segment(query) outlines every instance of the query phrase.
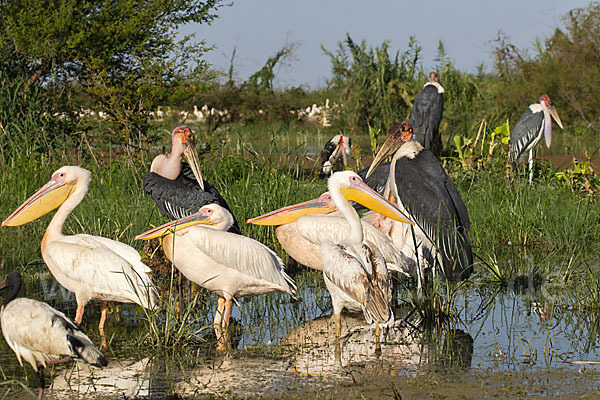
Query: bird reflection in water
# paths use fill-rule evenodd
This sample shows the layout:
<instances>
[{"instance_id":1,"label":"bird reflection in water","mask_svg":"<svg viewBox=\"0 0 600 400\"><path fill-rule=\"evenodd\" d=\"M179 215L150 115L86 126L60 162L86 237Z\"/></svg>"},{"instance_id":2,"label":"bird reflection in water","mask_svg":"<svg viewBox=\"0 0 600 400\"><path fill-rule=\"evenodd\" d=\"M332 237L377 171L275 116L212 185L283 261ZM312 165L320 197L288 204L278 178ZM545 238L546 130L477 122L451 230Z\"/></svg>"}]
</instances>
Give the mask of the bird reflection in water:
<instances>
[{"instance_id":1,"label":"bird reflection in water","mask_svg":"<svg viewBox=\"0 0 600 400\"><path fill-rule=\"evenodd\" d=\"M335 328L330 316L323 316L304 323L290 332L282 342L294 348L289 371L306 376L317 376L342 380L347 379L356 380L362 377L366 379L372 374L382 376L395 376L420 371L425 365L436 366L457 366L462 369L470 367L473 348L473 339L469 334L457 329L452 329L425 336L416 328L419 324L418 317L412 316L410 307L396 307L394 313L397 317L396 322L387 329L382 330L380 341L376 341L375 332L358 313L348 313L344 316L339 347L335 339Z\"/></svg>"}]
</instances>

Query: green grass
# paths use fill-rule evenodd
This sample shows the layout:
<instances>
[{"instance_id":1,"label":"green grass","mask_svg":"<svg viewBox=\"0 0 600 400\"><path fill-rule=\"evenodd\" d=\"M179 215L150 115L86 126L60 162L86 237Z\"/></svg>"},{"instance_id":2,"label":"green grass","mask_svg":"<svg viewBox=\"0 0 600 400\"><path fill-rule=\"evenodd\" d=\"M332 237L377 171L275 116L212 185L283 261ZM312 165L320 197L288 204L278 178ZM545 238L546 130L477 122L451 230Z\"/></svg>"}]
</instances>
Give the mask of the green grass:
<instances>
[{"instance_id":1,"label":"green grass","mask_svg":"<svg viewBox=\"0 0 600 400\"><path fill-rule=\"evenodd\" d=\"M600 209L594 198L573 192L568 186L543 174L530 186L524 177L504 178L502 166L491 163L481 171L454 170L450 160L446 166L466 202L471 220L471 238L478 263L472 282L478 287L509 287L517 292L531 283L539 287L547 283L577 288L569 301L572 307L584 310L584 297L593 289L588 283L598 268L590 259L590 254L598 254L597 233L600 229ZM203 174L221 193L228 202L237 218L243 233L271 247L289 264L290 260L276 240L273 228L245 224L244 220L283 206L316 197L326 190L326 183L314 173L298 166L295 143L291 140L296 124L276 124L272 126L235 127L211 137L196 136L211 149L211 156L203 157ZM54 170L65 164L78 164L93 171L89 193L66 221L65 234L87 233L117 239L141 250L143 243L134 241L134 236L166 221L158 212L152 200L141 188L141 181L152 157L167 144L169 130L157 127L161 134L160 145L151 153L135 153L133 157L118 155L104 161L89 156L13 158L0 171L0 217L4 219L49 179ZM242 321L257 343L279 340L287 331L281 320L291 327L304 321L317 310L317 314L329 312L330 303L320 274L301 269L292 276L305 286L298 303L282 315L280 304L287 301L286 296L273 295L241 300ZM215 308L214 299L205 296L187 303L183 310L185 318L174 317L176 298L166 303L159 316L147 316L148 320L157 325L139 333L138 339L156 346L178 346L205 332ZM42 235L50 219L50 214L21 227L0 228L2 274L19 266L41 261L39 246ZM437 281L435 289L419 305L418 313L434 324L453 324L452 319L457 314L456 299L464 290ZM271 142L268 150L256 151L253 137ZM255 325L262 313L267 313L269 321L280 321L269 326ZM410 284L399 296L401 302L411 303ZM313 292L317 294L310 312L303 307ZM305 134L312 141L319 132L311 130ZM182 331L183 324L191 320L190 331Z\"/></svg>"}]
</instances>

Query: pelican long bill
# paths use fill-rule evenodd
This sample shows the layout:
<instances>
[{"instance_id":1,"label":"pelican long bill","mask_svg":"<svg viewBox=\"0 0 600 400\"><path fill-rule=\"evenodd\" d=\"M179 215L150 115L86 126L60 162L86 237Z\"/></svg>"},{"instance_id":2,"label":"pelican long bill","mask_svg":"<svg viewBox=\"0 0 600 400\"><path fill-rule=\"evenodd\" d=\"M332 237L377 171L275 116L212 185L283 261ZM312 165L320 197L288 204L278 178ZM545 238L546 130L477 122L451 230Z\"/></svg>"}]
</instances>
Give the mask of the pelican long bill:
<instances>
[{"instance_id":1,"label":"pelican long bill","mask_svg":"<svg viewBox=\"0 0 600 400\"><path fill-rule=\"evenodd\" d=\"M254 218L249 219L245 222L257 225L284 225L294 222L304 215L328 214L337 211L328 193L325 193L318 198L296 204L284 207Z\"/></svg>"},{"instance_id":2,"label":"pelican long bill","mask_svg":"<svg viewBox=\"0 0 600 400\"><path fill-rule=\"evenodd\" d=\"M342 194L347 200L356 202L380 214L392 219L409 224L414 224L410 217L409 217L395 206L386 200L367 185L364 181L361 180L357 183L353 183L351 187L347 188L341 188L340 190Z\"/></svg>"},{"instance_id":3,"label":"pelican long bill","mask_svg":"<svg viewBox=\"0 0 600 400\"><path fill-rule=\"evenodd\" d=\"M48 213L61 205L70 195L75 189L77 185L71 184L67 184L63 181L57 180L53 178L22 204L7 218L2 222L1 226L17 226L25 224L34 220Z\"/></svg>"},{"instance_id":4,"label":"pelican long bill","mask_svg":"<svg viewBox=\"0 0 600 400\"><path fill-rule=\"evenodd\" d=\"M133 239L138 240L148 240L161 237L167 234L173 233L197 224L212 225L213 223L207 215L204 215L197 212L193 215L169 222L138 235Z\"/></svg>"}]
</instances>

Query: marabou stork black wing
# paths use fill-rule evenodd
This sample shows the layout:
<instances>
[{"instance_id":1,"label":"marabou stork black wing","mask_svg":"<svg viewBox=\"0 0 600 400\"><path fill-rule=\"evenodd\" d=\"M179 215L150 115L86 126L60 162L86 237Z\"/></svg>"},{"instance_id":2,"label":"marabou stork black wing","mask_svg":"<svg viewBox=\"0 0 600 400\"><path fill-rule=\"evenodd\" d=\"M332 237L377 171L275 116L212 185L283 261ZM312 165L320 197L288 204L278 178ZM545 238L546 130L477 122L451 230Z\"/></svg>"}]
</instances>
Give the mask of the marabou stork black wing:
<instances>
[{"instance_id":1,"label":"marabou stork black wing","mask_svg":"<svg viewBox=\"0 0 600 400\"><path fill-rule=\"evenodd\" d=\"M537 143L541 137L544 124L544 113L541 109L538 111L533 111L531 106L527 108L527 109L513 129L511 133L510 142L510 162L515 163L526 151Z\"/></svg>"},{"instance_id":2,"label":"marabou stork black wing","mask_svg":"<svg viewBox=\"0 0 600 400\"><path fill-rule=\"evenodd\" d=\"M143 187L146 192L151 195L158 207L161 214L162 215L172 220L181 218L191 215L205 205L215 203L220 205L225 208L233 214L227 203L216 189L204 179L204 192L200 187L191 169L187 163L183 163L183 168L181 173L175 180L171 180L153 172L148 171L144 177L143 182ZM241 234L241 232L234 215L234 223L229 231L233 233Z\"/></svg>"},{"instance_id":3,"label":"marabou stork black wing","mask_svg":"<svg viewBox=\"0 0 600 400\"><path fill-rule=\"evenodd\" d=\"M396 166L396 182L399 199L421 229L436 246L442 258L444 275L450 280L462 280L468 278L472 272L473 256L468 231L470 227L470 222L466 206L456 188L433 153L427 150L422 150L412 159L404 156L398 160Z\"/></svg>"},{"instance_id":4,"label":"marabou stork black wing","mask_svg":"<svg viewBox=\"0 0 600 400\"><path fill-rule=\"evenodd\" d=\"M366 177L369 167L367 167L362 170L357 173L365 182L369 186L380 194L383 195L389 175L390 162L386 162L379 165L367 179Z\"/></svg>"},{"instance_id":5,"label":"marabou stork black wing","mask_svg":"<svg viewBox=\"0 0 600 400\"><path fill-rule=\"evenodd\" d=\"M437 244L438 250L442 258L444 274L446 278L453 280L462 280L468 278L472 272L473 256L468 231L471 227L467 209L465 204L456 188L433 153L427 150L423 150L413 159L405 157L398 159L396 166L396 182L399 199L416 223L432 242ZM390 162L386 162L380 165L365 182L378 193L383 194L389 173ZM360 177L365 177L368 168L359 172Z\"/></svg>"},{"instance_id":6,"label":"marabou stork black wing","mask_svg":"<svg viewBox=\"0 0 600 400\"><path fill-rule=\"evenodd\" d=\"M441 156L441 138L439 135L439 127L443 113L443 93L438 93L438 88L434 85L426 85L416 97L411 113L411 124L414 130L414 140L420 143L424 148L429 149L434 152L437 156Z\"/></svg>"}]
</instances>

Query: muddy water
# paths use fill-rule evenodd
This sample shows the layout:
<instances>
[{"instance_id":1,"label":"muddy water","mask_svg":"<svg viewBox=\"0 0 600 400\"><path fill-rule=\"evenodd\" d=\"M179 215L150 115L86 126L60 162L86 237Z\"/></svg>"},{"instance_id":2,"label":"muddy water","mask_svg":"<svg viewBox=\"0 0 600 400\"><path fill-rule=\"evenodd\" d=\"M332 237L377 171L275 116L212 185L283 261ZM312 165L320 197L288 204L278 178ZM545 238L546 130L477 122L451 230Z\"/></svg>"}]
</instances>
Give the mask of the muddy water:
<instances>
[{"instance_id":1,"label":"muddy water","mask_svg":"<svg viewBox=\"0 0 600 400\"><path fill-rule=\"evenodd\" d=\"M394 326L383 330L378 347L372 327L366 326L360 314L345 314L341 342L337 345L330 320L331 307L321 278L317 273L301 272L295 278L299 284L299 302L290 302L286 296L272 295L240 300L240 308L234 308L234 316L239 333L233 335L233 350L224 354L217 352L209 328L201 333L196 344L174 350L157 350L139 342L147 327L138 309L126 305L112 309L107 327L109 338L109 366L103 369L90 368L73 362L55 367L46 373L51 383L46 398L161 398L172 395L186 398L203 397L246 397L396 398L458 398L547 396L570 398L585 394L600 395L599 362L598 334L600 317L587 314L578 317L570 308L558 307L560 291L542 285L534 288L520 286L519 290L493 291L490 287L470 289L460 294L452 318L432 330L422 331L418 316L406 302L400 301L394 310L397 321ZM28 266L24 295L46 301L73 316L75 308L73 295L61 288L42 265ZM5 342L0 340L1 380L17 380L34 390L37 384L29 366L21 368ZM100 342L97 332L99 312L97 304L91 304L84 317L84 329L96 343ZM194 323L209 326L216 300L207 294L199 305ZM0 398L20 398L27 394L21 386L0 386Z\"/></svg>"}]
</instances>

